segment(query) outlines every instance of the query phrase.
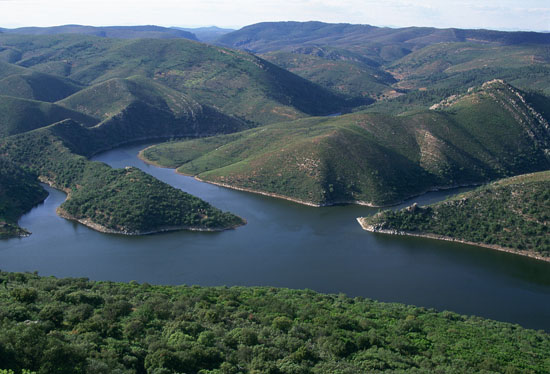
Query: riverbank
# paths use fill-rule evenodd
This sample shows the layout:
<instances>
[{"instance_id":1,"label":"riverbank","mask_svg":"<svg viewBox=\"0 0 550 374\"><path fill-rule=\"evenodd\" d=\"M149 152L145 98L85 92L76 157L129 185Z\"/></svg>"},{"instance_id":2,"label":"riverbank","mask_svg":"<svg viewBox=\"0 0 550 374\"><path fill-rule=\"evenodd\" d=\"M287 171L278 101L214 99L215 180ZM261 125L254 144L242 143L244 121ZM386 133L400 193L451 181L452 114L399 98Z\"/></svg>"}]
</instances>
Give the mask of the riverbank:
<instances>
[{"instance_id":1,"label":"riverbank","mask_svg":"<svg viewBox=\"0 0 550 374\"><path fill-rule=\"evenodd\" d=\"M102 233L122 235L135 236L156 234L165 232L185 230L191 231L214 232L218 232L228 230L235 229L246 224L246 220L241 218L244 224L235 225L222 228L206 228L191 226L169 226L161 227L155 230L141 231L117 230L106 227L88 218L78 218L59 206L56 210L57 215L65 219L79 223L94 230ZM41 182L46 184L53 188L62 191L67 194L65 201L68 201L71 197L71 189L67 188L59 188L55 183L44 176L40 176L39 178Z\"/></svg>"},{"instance_id":2,"label":"riverbank","mask_svg":"<svg viewBox=\"0 0 550 374\"><path fill-rule=\"evenodd\" d=\"M550 257L545 257L526 251L519 251L514 249L496 245L482 243L478 243L442 235L427 233L420 233L397 230L382 229L378 227L380 225L372 225L368 224L364 221L364 217L358 217L357 220L363 229L370 232L391 235L395 235L417 237L439 240L448 241L480 247L486 248L522 256L527 257L546 262L550 262Z\"/></svg>"},{"instance_id":3,"label":"riverbank","mask_svg":"<svg viewBox=\"0 0 550 374\"><path fill-rule=\"evenodd\" d=\"M235 229L246 224L246 220L243 219L244 223L241 225L236 225L225 228L205 228L189 226L172 226L162 227L155 230L145 231L138 231L116 230L108 228L95 222L90 219L80 219L70 214L65 210L60 207L58 207L55 212L61 217L79 223L96 231L109 234L115 234L132 236L149 235L166 232L183 230L205 232L218 232Z\"/></svg>"},{"instance_id":4,"label":"riverbank","mask_svg":"<svg viewBox=\"0 0 550 374\"><path fill-rule=\"evenodd\" d=\"M317 203L276 193L236 186L225 183L206 180L200 178L196 175L179 172L177 167L173 167L162 165L154 161L149 159L144 155L147 150L158 145L158 143L147 147L138 152L137 157L145 163L156 167L175 170L177 174L185 176L192 177L198 181L214 185L239 191L247 192L276 198L285 200L312 207L326 207L338 205L346 205L350 204L364 206L374 208L386 208L399 205L410 199L421 196L430 192L434 192L450 190L458 188L471 187L479 186L481 183L463 184L459 184L448 186L435 186L406 197L401 200L391 203L382 205L360 200L344 200L332 201L324 203Z\"/></svg>"}]
</instances>

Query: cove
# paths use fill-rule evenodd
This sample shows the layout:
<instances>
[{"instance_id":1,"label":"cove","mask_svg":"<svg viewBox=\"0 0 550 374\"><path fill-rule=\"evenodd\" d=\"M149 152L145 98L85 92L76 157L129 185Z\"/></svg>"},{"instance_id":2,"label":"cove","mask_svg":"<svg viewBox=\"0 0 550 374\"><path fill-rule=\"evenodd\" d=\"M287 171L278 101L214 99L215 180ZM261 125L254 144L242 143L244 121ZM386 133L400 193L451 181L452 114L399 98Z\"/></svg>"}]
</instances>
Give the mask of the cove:
<instances>
[{"instance_id":1,"label":"cove","mask_svg":"<svg viewBox=\"0 0 550 374\"><path fill-rule=\"evenodd\" d=\"M55 210L65 198L65 194L48 187L49 198L20 219L20 225L33 233L30 237L0 241L0 269L7 271L37 271L42 275L54 275L60 277L86 277L96 280L127 281L133 280L157 284L181 284L209 286L268 286L311 289L326 293L344 293L350 296L361 296L382 301L411 304L517 323L525 327L550 331L550 264L528 258L466 245L420 238L384 236L364 231L356 222L356 217L374 214L378 209L359 206L308 207L287 201L219 187L177 174L171 169L164 169L146 164L137 158L137 153L148 145L121 147L93 158L115 167L136 166L159 179L246 219L248 224L235 230L220 232L174 232L138 237L103 234L56 216ZM403 206L416 202L423 204L438 201L457 190L430 193L406 202Z\"/></svg>"}]
</instances>

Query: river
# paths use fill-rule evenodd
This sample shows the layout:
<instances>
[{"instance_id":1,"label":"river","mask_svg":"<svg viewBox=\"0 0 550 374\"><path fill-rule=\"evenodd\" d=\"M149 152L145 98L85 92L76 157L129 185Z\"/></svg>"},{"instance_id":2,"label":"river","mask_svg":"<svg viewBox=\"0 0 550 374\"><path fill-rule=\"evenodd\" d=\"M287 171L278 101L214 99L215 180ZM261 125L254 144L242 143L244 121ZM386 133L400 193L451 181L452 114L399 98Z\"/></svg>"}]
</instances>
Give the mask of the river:
<instances>
[{"instance_id":1,"label":"river","mask_svg":"<svg viewBox=\"0 0 550 374\"><path fill-rule=\"evenodd\" d=\"M375 213L377 209L359 206L310 207L269 197L218 187L176 174L173 170L148 165L137 158L137 153L147 145L121 147L93 158L115 167L135 166L165 182L200 197L218 207L239 215L249 221L246 226L223 232L174 232L138 237L103 234L56 216L55 209L65 198L65 194L48 187L49 198L20 219L20 225L33 233L30 237L0 241L0 269L7 271L37 271L41 274L62 277L87 277L94 280L135 281L160 284L269 286L312 289L324 293L344 293L350 296L361 296L382 301L398 302L480 316L517 323L525 327L550 331L550 264L519 256L461 244L420 238L386 236L363 231L356 221L356 217ZM416 202L424 204L442 199L457 190L430 193L406 202L403 206Z\"/></svg>"}]
</instances>

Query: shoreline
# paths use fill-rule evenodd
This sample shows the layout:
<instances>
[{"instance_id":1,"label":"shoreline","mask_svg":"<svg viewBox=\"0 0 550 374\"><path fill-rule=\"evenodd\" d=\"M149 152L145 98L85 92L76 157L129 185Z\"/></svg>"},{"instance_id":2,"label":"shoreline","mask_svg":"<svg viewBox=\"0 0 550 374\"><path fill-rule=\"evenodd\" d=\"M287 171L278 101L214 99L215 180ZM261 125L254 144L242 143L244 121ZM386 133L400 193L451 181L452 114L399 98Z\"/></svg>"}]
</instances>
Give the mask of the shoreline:
<instances>
[{"instance_id":1,"label":"shoreline","mask_svg":"<svg viewBox=\"0 0 550 374\"><path fill-rule=\"evenodd\" d=\"M154 161L149 160L144 156L144 152L148 149L156 146L158 144L153 144L139 151L137 157L142 161L150 165L161 168L174 170L177 174L194 178L197 181L235 190L252 193L285 200L312 207L327 207L339 205L356 205L374 208L390 208L404 203L408 200L421 196L431 192L435 192L455 189L456 188L475 187L485 184L483 183L479 183L461 184L449 186L436 186L425 190L419 193L411 195L399 201L393 203L378 205L373 203L360 200L332 201L333 202L319 204L279 194L243 187L234 186L226 183L217 182L205 180L200 178L196 175L183 173L178 171L177 168L161 165Z\"/></svg>"},{"instance_id":2,"label":"shoreline","mask_svg":"<svg viewBox=\"0 0 550 374\"><path fill-rule=\"evenodd\" d=\"M510 248L492 244L478 243L442 235L427 233L417 233L398 230L380 229L372 225L364 223L364 217L358 217L357 220L362 229L369 232L388 235L392 235L416 237L447 241L470 245L499 251L530 258L541 261L550 262L550 257L544 257L537 254L525 251L521 251Z\"/></svg>"},{"instance_id":3,"label":"shoreline","mask_svg":"<svg viewBox=\"0 0 550 374\"><path fill-rule=\"evenodd\" d=\"M123 235L132 236L151 235L165 232L186 230L190 231L205 232L219 232L237 228L243 225L236 225L225 228L204 228L189 226L172 226L162 227L158 229L149 231L128 231L111 229L97 223L88 218L78 218L72 215L59 206L56 210L57 215L65 219L76 222L94 230L102 233ZM246 220L244 224L246 224Z\"/></svg>"},{"instance_id":4,"label":"shoreline","mask_svg":"<svg viewBox=\"0 0 550 374\"><path fill-rule=\"evenodd\" d=\"M186 230L188 231L211 232L219 232L238 228L238 227L246 225L246 220L242 218L244 224L230 226L225 228L204 228L189 226L172 226L162 227L156 230L144 231L134 231L116 230L108 228L91 220L90 218L78 218L72 215L59 206L56 209L56 214L61 217L68 220L79 223L89 228L102 233L122 235L132 236L149 235L161 233L165 232ZM39 180L53 188L62 191L68 195L64 201L65 202L70 199L71 189L67 188L65 189L59 188L50 180L44 176L39 176ZM30 231L29 234L24 236L30 236Z\"/></svg>"}]
</instances>

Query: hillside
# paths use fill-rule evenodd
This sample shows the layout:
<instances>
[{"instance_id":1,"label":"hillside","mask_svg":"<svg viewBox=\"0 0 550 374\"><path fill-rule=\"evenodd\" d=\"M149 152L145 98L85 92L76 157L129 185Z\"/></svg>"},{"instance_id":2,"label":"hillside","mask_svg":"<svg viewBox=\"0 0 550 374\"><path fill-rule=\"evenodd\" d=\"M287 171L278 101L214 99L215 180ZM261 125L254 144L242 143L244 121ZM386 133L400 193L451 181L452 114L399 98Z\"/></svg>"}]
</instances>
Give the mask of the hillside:
<instances>
[{"instance_id":1,"label":"hillside","mask_svg":"<svg viewBox=\"0 0 550 374\"><path fill-rule=\"evenodd\" d=\"M549 371L550 336L544 332L524 329L516 325L399 304L381 303L361 298L349 298L342 295L325 295L310 291L269 288L164 286L130 283L95 282L84 279L59 279L28 274L0 272L0 317L2 324L0 331L0 367L20 372L25 369L41 373L75 374L95 372L128 373L208 372L213 373L261 372L282 373L420 373L524 373L543 374Z\"/></svg>"},{"instance_id":2,"label":"hillside","mask_svg":"<svg viewBox=\"0 0 550 374\"><path fill-rule=\"evenodd\" d=\"M25 74L12 74L0 80L0 95L10 96L34 100L49 102L54 102L64 98L82 89L82 86L75 83L65 78L37 72L34 72L27 68Z\"/></svg>"},{"instance_id":3,"label":"hillside","mask_svg":"<svg viewBox=\"0 0 550 374\"><path fill-rule=\"evenodd\" d=\"M197 40L196 36L192 33L184 30L179 29L148 25L144 26L115 26L99 27L80 25L61 25L63 26L43 27L24 27L12 29L0 29L3 33L10 34L39 35L77 34L90 35L99 37L127 39L150 38L166 39L179 38L184 38L192 40Z\"/></svg>"},{"instance_id":4,"label":"hillside","mask_svg":"<svg viewBox=\"0 0 550 374\"><path fill-rule=\"evenodd\" d=\"M441 29L417 27L401 28L382 28L365 25L331 24L316 22L275 22L255 24L222 36L218 41L221 45L253 51L276 64L337 92L352 93L356 96L368 96L379 101L372 110L395 114L428 107L448 96L465 92L470 88L496 78L505 80L521 89L537 89L549 94L550 63L548 49L550 38L547 33L519 32L504 32L484 30Z\"/></svg>"},{"instance_id":5,"label":"hillside","mask_svg":"<svg viewBox=\"0 0 550 374\"><path fill-rule=\"evenodd\" d=\"M0 157L0 239L11 237L28 235L27 231L17 226L17 222L21 215L29 210L35 205L44 200L47 195L46 191L41 187L35 175L17 166L4 157Z\"/></svg>"},{"instance_id":6,"label":"hillside","mask_svg":"<svg viewBox=\"0 0 550 374\"><path fill-rule=\"evenodd\" d=\"M352 97L366 97L378 99L390 94L394 90L391 86L396 80L378 66L365 59L345 51L340 51L327 48L313 47L311 48L302 48L289 52L272 52L261 56L263 58L302 77L334 91Z\"/></svg>"},{"instance_id":7,"label":"hillside","mask_svg":"<svg viewBox=\"0 0 550 374\"><path fill-rule=\"evenodd\" d=\"M380 206L390 204L435 188L474 184L522 173L547 169L550 165L549 150L550 129L547 121L527 102L523 93L501 81L492 81L466 95L447 101L436 110L418 112L400 116L360 112L337 117L313 118L271 125L225 136L164 144L147 149L142 156L150 162L164 166L178 168L178 172L194 175L205 181L296 200L307 204L322 205L343 202L356 202ZM540 100L538 107L550 108L547 97L534 95Z\"/></svg>"},{"instance_id":8,"label":"hillside","mask_svg":"<svg viewBox=\"0 0 550 374\"><path fill-rule=\"evenodd\" d=\"M63 217L75 220L99 231L132 235L179 229L214 230L231 228L244 224L243 220L231 214L222 212L201 200L166 184L135 168L128 168L115 170L102 163L88 161L85 157L72 153L82 144L86 144L88 152L93 153L92 147L117 141L115 132L98 132L96 128L88 129L73 121L67 120L49 126L0 140L0 151L14 164L23 166L40 177L42 181L68 193L68 199L58 208L58 213Z\"/></svg>"},{"instance_id":9,"label":"hillside","mask_svg":"<svg viewBox=\"0 0 550 374\"><path fill-rule=\"evenodd\" d=\"M550 56L548 44L526 44L516 45L484 44L469 42L463 43L442 43L429 46L413 52L401 59L390 64L386 69L400 80L396 87L405 89L432 88L454 88L477 85L487 80L497 78L503 79L520 88L539 89L545 91L548 95L548 74L550 70Z\"/></svg>"},{"instance_id":10,"label":"hillside","mask_svg":"<svg viewBox=\"0 0 550 374\"><path fill-rule=\"evenodd\" d=\"M398 211L385 211L371 217L359 218L361 225L368 231L397 234L408 234L463 241L498 249L502 249L533 257L550 258L550 231L548 225L550 221L550 172L546 171L538 173L503 179L469 192L458 195L446 201L425 207L414 206Z\"/></svg>"},{"instance_id":11,"label":"hillside","mask_svg":"<svg viewBox=\"0 0 550 374\"><path fill-rule=\"evenodd\" d=\"M347 102L344 98L251 54L203 44L184 39L158 40L149 39L129 40L111 39L77 35L66 35L62 37L14 35L0 35L0 48L19 51L20 58L11 62L37 71L63 76L84 85L92 85L116 78L129 78L137 75L150 79L187 95L203 104L211 106L227 114L262 124L314 115L325 115L349 109L353 103Z\"/></svg>"},{"instance_id":12,"label":"hillside","mask_svg":"<svg viewBox=\"0 0 550 374\"><path fill-rule=\"evenodd\" d=\"M39 101L21 99L7 96L0 96L0 136L7 136L22 133L28 131L70 118L87 126L92 126L100 122L95 118L87 115L58 105Z\"/></svg>"}]
</instances>

